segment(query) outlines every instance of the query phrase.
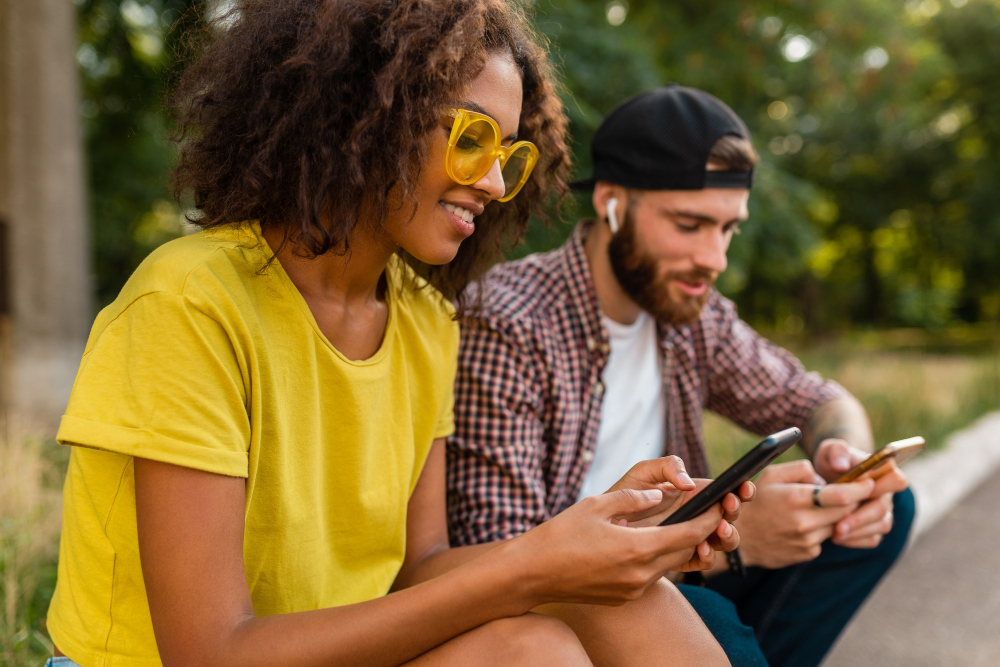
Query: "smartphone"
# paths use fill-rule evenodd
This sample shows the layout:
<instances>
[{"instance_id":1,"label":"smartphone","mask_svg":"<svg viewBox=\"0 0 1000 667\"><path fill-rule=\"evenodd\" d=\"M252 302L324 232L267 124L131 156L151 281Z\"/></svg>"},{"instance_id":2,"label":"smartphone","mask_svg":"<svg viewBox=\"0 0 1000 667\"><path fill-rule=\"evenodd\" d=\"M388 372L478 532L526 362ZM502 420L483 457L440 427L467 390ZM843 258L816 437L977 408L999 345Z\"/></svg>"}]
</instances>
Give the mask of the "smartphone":
<instances>
[{"instance_id":1,"label":"smartphone","mask_svg":"<svg viewBox=\"0 0 1000 667\"><path fill-rule=\"evenodd\" d=\"M799 429L794 427L770 435L757 445L706 487L662 522L661 526L671 525L692 519L722 500L727 493L736 492L741 484L749 480L794 444L800 440L802 434Z\"/></svg>"},{"instance_id":2,"label":"smartphone","mask_svg":"<svg viewBox=\"0 0 1000 667\"><path fill-rule=\"evenodd\" d=\"M892 460L900 464L908 460L924 449L926 445L923 437L916 436L902 440L891 442L833 482L836 483L843 483L855 481L866 474L875 479L881 476L878 472Z\"/></svg>"}]
</instances>

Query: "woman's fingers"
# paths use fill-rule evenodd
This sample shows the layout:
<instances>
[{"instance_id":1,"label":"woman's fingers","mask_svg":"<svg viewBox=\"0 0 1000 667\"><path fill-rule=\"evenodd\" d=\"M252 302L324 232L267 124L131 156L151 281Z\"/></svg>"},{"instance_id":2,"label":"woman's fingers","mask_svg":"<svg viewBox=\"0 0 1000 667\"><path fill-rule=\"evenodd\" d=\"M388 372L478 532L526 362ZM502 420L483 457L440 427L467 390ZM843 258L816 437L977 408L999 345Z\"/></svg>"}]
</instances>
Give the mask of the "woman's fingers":
<instances>
[{"instance_id":1,"label":"woman's fingers","mask_svg":"<svg viewBox=\"0 0 1000 667\"><path fill-rule=\"evenodd\" d=\"M633 480L644 485L653 486L667 482L682 490L690 490L695 488L695 483L686 471L683 460L677 456L666 456L660 458L642 461L634 465L616 486L620 485L629 486L629 481Z\"/></svg>"},{"instance_id":2,"label":"woman's fingers","mask_svg":"<svg viewBox=\"0 0 1000 667\"><path fill-rule=\"evenodd\" d=\"M736 527L723 519L707 541L715 551L730 551L738 547L740 543L740 538L739 533Z\"/></svg>"},{"instance_id":3,"label":"woman's fingers","mask_svg":"<svg viewBox=\"0 0 1000 667\"><path fill-rule=\"evenodd\" d=\"M617 518L639 513L657 506L663 500L663 493L658 489L650 489L640 490L625 488L584 499L583 503L591 503L604 518L611 518L618 522Z\"/></svg>"},{"instance_id":4,"label":"woman's fingers","mask_svg":"<svg viewBox=\"0 0 1000 667\"><path fill-rule=\"evenodd\" d=\"M651 547L663 553L694 547L712 536L722 520L722 508L717 504L693 519L666 527L653 527L636 529L647 532L651 541Z\"/></svg>"},{"instance_id":5,"label":"woman's fingers","mask_svg":"<svg viewBox=\"0 0 1000 667\"><path fill-rule=\"evenodd\" d=\"M736 495L729 493L723 499L721 504L724 512L723 516L726 521L733 522L739 518L742 504L740 500Z\"/></svg>"}]
</instances>

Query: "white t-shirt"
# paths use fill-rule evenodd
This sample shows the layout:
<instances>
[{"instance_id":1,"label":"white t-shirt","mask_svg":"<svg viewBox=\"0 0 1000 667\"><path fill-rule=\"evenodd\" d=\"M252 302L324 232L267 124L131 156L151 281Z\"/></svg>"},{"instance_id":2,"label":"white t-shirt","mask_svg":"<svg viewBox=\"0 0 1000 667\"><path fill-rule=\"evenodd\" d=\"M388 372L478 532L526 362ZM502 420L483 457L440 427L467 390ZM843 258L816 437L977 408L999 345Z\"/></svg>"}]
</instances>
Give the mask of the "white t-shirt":
<instances>
[{"instance_id":1,"label":"white t-shirt","mask_svg":"<svg viewBox=\"0 0 1000 667\"><path fill-rule=\"evenodd\" d=\"M637 462L662 456L664 451L666 406L662 383L662 360L658 350L656 322L644 311L633 324L625 325L604 317L603 321L610 338L610 355L602 376L604 391L600 426L592 463L583 481L578 499L602 493L615 483Z\"/></svg>"}]
</instances>

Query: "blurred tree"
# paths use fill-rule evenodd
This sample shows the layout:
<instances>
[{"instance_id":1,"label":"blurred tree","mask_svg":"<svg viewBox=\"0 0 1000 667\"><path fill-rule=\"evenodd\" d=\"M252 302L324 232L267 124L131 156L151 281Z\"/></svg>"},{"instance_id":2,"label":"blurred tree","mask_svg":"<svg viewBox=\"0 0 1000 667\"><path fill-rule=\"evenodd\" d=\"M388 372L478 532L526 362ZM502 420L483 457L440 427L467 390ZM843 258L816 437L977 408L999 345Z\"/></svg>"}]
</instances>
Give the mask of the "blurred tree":
<instances>
[{"instance_id":1,"label":"blurred tree","mask_svg":"<svg viewBox=\"0 0 1000 667\"><path fill-rule=\"evenodd\" d=\"M77 56L83 83L81 110L84 119L98 305L110 303L139 262L156 246L181 233L183 218L180 208L171 200L167 180L175 152L167 138L169 127L163 108L167 76L173 62L174 47L186 24L181 22L181 16L190 17L197 0L78 0L79 41Z\"/></svg>"},{"instance_id":2,"label":"blurred tree","mask_svg":"<svg viewBox=\"0 0 1000 667\"><path fill-rule=\"evenodd\" d=\"M726 101L748 122L763 160L751 203L751 221L733 244L720 288L739 303L743 315L755 323L789 333L825 333L856 325L940 327L956 321L1000 321L1000 274L994 267L1000 253L1000 218L995 201L1000 190L1000 42L1000 0L770 0L755 3L636 0L536 0L532 5L538 30L548 38L563 81L579 177L590 174L589 140L605 114L629 95L672 81L705 89ZM166 76L173 62L172 47L187 24L175 24L182 15L199 22L206 14L205 0L79 0L80 33L78 56L86 88L81 111L86 118L99 301L106 304L152 247L181 232L182 210L169 198L165 180L175 153L164 137L169 125L161 109ZM534 226L512 257L556 246L568 235L571 225ZM568 218L591 214L588 197L578 195Z\"/></svg>"},{"instance_id":3,"label":"blurred tree","mask_svg":"<svg viewBox=\"0 0 1000 667\"><path fill-rule=\"evenodd\" d=\"M898 2L833 1L736 3L550 0L538 4L538 26L550 39L564 69L580 176L590 172L587 144L600 117L629 95L670 80L701 88L727 101L748 122L762 157L759 184L753 193L751 222L734 242L720 288L736 299L747 318L790 333L831 331L851 324L941 326L956 320L999 319L1000 275L988 268L998 255L1000 226L995 210L999 116L997 57L1000 46L1000 11L995 0L952 0L947 9L937 0ZM546 236L535 231L521 253L552 245L569 232L564 228Z\"/></svg>"}]
</instances>

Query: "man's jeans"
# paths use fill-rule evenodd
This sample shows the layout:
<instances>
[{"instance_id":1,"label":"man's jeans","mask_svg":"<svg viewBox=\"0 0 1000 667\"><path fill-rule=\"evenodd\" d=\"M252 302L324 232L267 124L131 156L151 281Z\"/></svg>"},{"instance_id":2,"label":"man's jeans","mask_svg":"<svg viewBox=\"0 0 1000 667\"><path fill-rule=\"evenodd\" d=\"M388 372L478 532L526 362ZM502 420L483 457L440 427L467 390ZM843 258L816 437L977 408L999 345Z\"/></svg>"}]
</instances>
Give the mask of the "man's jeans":
<instances>
[{"instance_id":1,"label":"man's jeans","mask_svg":"<svg viewBox=\"0 0 1000 667\"><path fill-rule=\"evenodd\" d=\"M908 489L894 496L894 527L876 549L849 549L825 542L820 556L812 561L776 570L748 567L745 579L728 572L709 578L705 588L684 585L678 586L723 647L734 667L756 667L760 665L806 667L818 665L848 622L878 582L895 561L905 545L914 517L914 497Z\"/></svg>"}]
</instances>

